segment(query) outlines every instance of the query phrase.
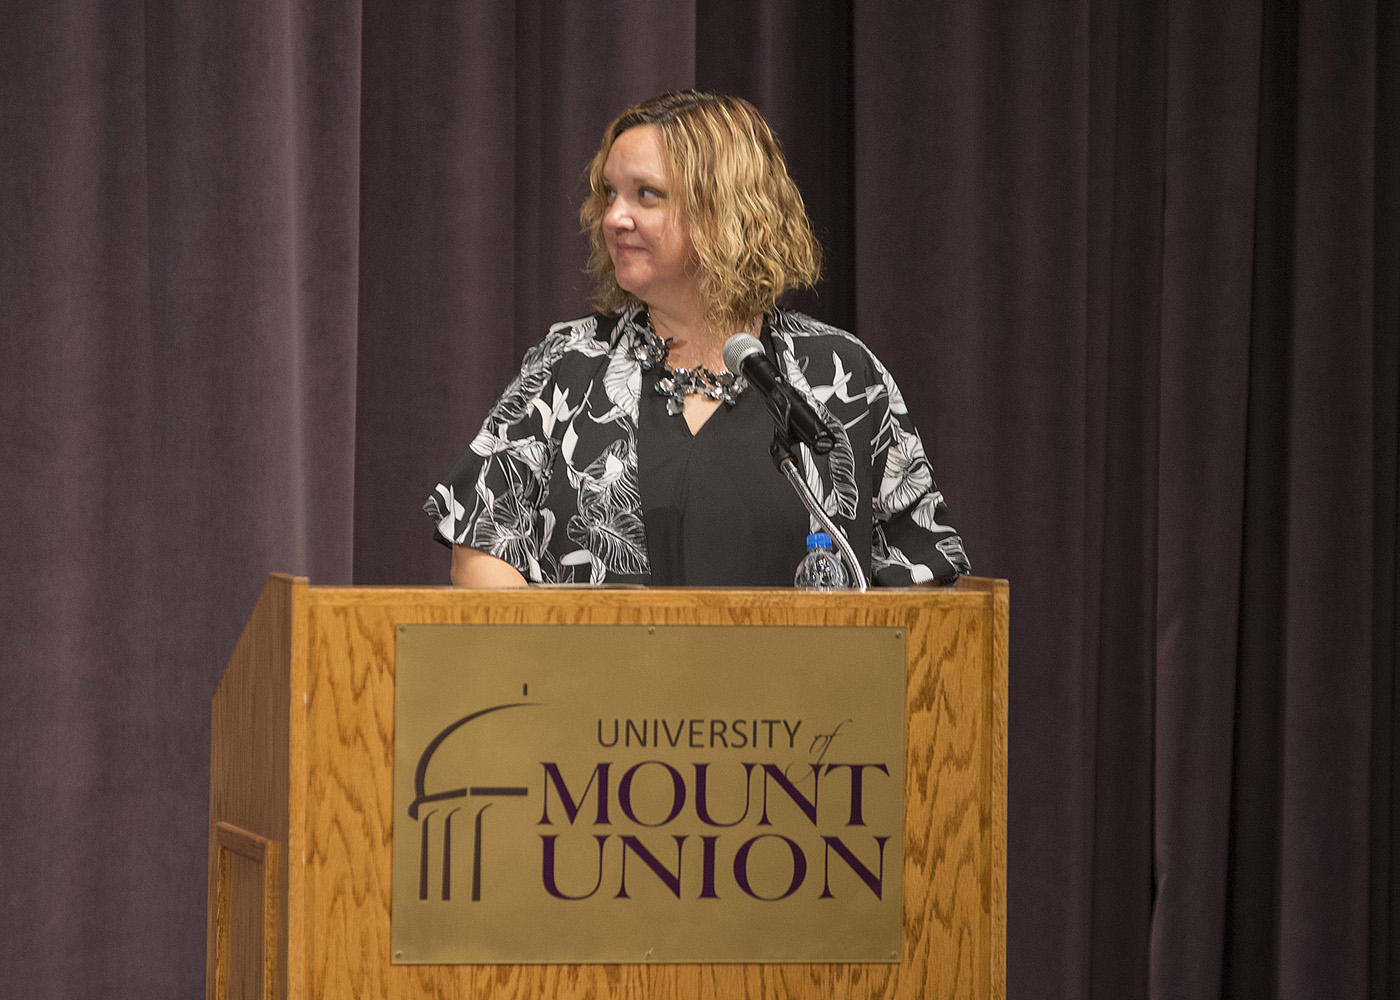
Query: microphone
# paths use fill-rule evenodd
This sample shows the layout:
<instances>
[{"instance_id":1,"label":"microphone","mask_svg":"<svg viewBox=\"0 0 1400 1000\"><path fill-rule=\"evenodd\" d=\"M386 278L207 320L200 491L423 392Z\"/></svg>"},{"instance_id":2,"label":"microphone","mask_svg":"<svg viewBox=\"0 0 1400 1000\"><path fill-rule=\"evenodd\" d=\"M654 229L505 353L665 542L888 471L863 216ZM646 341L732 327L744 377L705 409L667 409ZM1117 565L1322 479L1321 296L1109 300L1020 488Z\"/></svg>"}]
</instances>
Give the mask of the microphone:
<instances>
[{"instance_id":1,"label":"microphone","mask_svg":"<svg viewBox=\"0 0 1400 1000\"><path fill-rule=\"evenodd\" d=\"M792 387L767 357L759 340L748 333L740 333L727 338L722 353L725 365L731 372L740 373L764 395L769 410L779 430L790 438L806 444L816 454L826 454L834 445L834 437L813 409Z\"/></svg>"}]
</instances>

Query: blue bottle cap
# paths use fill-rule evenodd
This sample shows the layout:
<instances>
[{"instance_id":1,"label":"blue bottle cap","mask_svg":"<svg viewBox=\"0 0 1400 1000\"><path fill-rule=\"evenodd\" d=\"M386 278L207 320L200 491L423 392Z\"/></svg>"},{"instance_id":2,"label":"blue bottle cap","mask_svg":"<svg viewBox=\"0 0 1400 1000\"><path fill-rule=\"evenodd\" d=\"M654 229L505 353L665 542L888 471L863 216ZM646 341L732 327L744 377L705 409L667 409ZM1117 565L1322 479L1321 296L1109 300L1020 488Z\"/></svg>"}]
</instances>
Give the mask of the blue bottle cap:
<instances>
[{"instance_id":1,"label":"blue bottle cap","mask_svg":"<svg viewBox=\"0 0 1400 1000\"><path fill-rule=\"evenodd\" d=\"M807 538L807 550L810 551L820 548L832 548L832 538L825 532L815 532L809 534Z\"/></svg>"}]
</instances>

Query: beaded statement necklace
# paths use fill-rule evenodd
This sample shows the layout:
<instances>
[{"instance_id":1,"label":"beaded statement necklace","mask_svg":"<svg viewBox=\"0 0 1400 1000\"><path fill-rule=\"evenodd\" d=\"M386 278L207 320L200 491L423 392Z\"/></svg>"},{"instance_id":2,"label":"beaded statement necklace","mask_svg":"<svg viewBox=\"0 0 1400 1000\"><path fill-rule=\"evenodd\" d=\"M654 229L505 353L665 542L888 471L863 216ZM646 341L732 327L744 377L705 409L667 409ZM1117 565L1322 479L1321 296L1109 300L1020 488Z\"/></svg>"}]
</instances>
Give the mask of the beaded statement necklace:
<instances>
[{"instance_id":1,"label":"beaded statement necklace","mask_svg":"<svg viewBox=\"0 0 1400 1000\"><path fill-rule=\"evenodd\" d=\"M652 330L644 329L642 333L642 343L635 349L634 354L644 370L660 369L656 385L657 394L667 397L667 411L670 416L684 413L685 397L695 393L712 400L720 400L732 407L748 384L744 377L727 371L717 373L703 366L690 369L673 369L668 362L670 339L664 340Z\"/></svg>"}]
</instances>

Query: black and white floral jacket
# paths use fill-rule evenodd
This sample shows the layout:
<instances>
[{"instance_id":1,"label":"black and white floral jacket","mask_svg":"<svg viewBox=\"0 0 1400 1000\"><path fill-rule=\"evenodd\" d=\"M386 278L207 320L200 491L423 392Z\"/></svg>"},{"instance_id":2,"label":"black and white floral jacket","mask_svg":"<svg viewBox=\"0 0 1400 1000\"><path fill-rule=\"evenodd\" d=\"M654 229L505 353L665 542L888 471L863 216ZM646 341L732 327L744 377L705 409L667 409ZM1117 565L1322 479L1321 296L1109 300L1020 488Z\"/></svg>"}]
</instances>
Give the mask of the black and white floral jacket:
<instances>
[{"instance_id":1,"label":"black and white floral jacket","mask_svg":"<svg viewBox=\"0 0 1400 1000\"><path fill-rule=\"evenodd\" d=\"M650 571L638 484L637 436L643 336L651 327L644 309L630 309L617 316L595 315L553 326L544 340L526 354L520 372L494 406L469 449L425 503L424 510L436 521L439 541L475 547L511 563L531 582L649 583ZM960 537L947 521L947 508L897 385L880 362L852 335L792 311L779 310L765 319L779 369L831 428L837 442L829 454L815 457L803 444L795 449L809 486L850 540L875 584L896 586L952 578L971 571Z\"/></svg>"}]
</instances>

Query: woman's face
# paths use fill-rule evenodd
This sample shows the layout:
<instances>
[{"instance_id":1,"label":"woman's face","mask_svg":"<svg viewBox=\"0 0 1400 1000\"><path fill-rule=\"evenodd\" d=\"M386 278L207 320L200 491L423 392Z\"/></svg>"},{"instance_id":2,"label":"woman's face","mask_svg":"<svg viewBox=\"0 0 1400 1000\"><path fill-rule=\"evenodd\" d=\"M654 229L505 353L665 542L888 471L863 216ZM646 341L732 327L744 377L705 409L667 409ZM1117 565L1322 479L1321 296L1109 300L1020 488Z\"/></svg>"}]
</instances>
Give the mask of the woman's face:
<instances>
[{"instance_id":1,"label":"woman's face","mask_svg":"<svg viewBox=\"0 0 1400 1000\"><path fill-rule=\"evenodd\" d=\"M672 193L663 157L660 132L652 125L629 128L614 141L604 166L603 179L609 203L603 219L605 241L614 266L618 285L655 309L682 309L693 305L697 288L692 261L693 253L688 231Z\"/></svg>"}]
</instances>

